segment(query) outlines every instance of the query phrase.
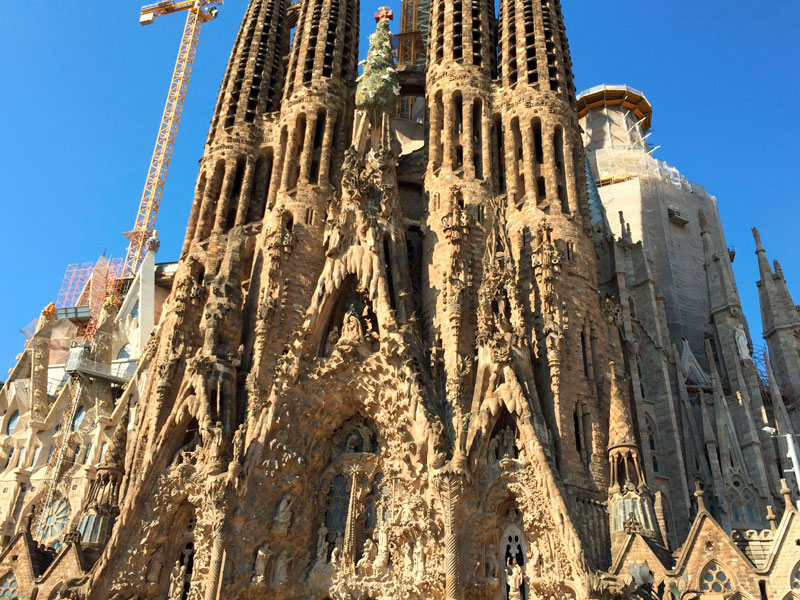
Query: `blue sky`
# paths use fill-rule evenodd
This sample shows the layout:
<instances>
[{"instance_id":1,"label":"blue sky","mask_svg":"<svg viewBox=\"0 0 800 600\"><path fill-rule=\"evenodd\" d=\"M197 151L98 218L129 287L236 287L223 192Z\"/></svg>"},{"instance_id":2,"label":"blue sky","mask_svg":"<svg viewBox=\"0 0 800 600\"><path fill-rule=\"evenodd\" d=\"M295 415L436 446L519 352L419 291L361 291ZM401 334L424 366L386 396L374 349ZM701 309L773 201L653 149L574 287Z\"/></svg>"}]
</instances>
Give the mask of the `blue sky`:
<instances>
[{"instance_id":1,"label":"blue sky","mask_svg":"<svg viewBox=\"0 0 800 600\"><path fill-rule=\"evenodd\" d=\"M132 228L183 25L182 15L165 16L149 27L138 26L139 2L87 0L81 3L28 0L4 6L4 31L0 39L0 81L6 82L0 100L4 141L0 146L0 199L6 224L0 238L0 269L5 283L0 302L0 381L25 341L19 331L56 297L66 264L93 260L105 252L122 257L127 244L121 233ZM645 91L654 108L652 143L662 146L654 155L678 167L685 176L717 196L728 242L737 247L735 270L744 308L758 344L760 320L755 282L758 278L750 227L759 226L770 258L780 259L796 301L800 302L800 262L793 241L798 234L797 173L793 133L800 94L799 43L800 2L772 0L675 0L634 4L575 0L563 0L578 90L602 83L625 83ZM158 221L162 245L158 260L175 260L182 243L197 169L221 78L246 1L227 0L217 21L204 26ZM374 24L372 13L385 2L362 2L362 54Z\"/></svg>"}]
</instances>

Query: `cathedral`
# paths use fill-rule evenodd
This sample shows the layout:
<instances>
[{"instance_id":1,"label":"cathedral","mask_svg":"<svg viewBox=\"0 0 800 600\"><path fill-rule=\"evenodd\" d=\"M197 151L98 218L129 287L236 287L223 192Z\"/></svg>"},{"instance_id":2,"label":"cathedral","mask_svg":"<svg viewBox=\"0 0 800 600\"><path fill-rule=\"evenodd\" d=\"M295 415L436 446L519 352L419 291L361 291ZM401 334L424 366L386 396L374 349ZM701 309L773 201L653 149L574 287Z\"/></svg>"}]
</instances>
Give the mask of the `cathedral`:
<instances>
[{"instance_id":1,"label":"cathedral","mask_svg":"<svg viewBox=\"0 0 800 600\"><path fill-rule=\"evenodd\" d=\"M629 600L783 600L800 598L800 522L795 429L800 430L800 317L778 263L771 264L754 228L765 348L754 343L742 309L715 197L654 156L647 140L654 110L643 92L625 85L601 85L577 94L560 0L404 0L395 35L391 8L378 8L366 58L359 69L359 0L250 0L224 75L199 170L182 252L177 262L157 263L158 239L150 239L141 270L108 298L82 293L76 307L46 306L0 393L0 598L108 600Z\"/></svg>"}]
</instances>

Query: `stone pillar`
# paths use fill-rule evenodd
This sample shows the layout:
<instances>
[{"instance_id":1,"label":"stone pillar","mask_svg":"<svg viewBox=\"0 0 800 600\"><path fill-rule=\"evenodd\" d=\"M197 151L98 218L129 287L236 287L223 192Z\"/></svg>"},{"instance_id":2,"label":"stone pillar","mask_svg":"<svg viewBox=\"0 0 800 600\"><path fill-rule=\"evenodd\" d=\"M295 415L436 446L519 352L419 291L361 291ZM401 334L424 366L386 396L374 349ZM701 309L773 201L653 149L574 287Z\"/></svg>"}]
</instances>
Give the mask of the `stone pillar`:
<instances>
[{"instance_id":1,"label":"stone pillar","mask_svg":"<svg viewBox=\"0 0 800 600\"><path fill-rule=\"evenodd\" d=\"M442 505L445 533L445 562L446 584L446 600L462 600L463 594L461 583L461 573L460 556L457 529L457 512L462 489L461 476L451 472L442 475L439 484L440 497Z\"/></svg>"},{"instance_id":2,"label":"stone pillar","mask_svg":"<svg viewBox=\"0 0 800 600\"><path fill-rule=\"evenodd\" d=\"M220 579L224 552L223 529L224 518L223 514L218 514L214 522L212 528L212 546L211 555L204 596L204 600L216 600Z\"/></svg>"}]
</instances>

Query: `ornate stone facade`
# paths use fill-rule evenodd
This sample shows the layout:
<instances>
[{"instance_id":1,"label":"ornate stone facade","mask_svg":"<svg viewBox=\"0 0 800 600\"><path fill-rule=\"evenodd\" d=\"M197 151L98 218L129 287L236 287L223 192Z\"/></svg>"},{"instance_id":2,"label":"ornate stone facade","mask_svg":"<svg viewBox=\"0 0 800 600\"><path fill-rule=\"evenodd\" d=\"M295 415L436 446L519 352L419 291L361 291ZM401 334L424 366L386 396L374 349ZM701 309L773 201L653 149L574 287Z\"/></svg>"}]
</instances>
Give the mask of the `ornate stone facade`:
<instances>
[{"instance_id":1,"label":"ornate stone facade","mask_svg":"<svg viewBox=\"0 0 800 600\"><path fill-rule=\"evenodd\" d=\"M426 67L394 68L389 10L380 8L362 76L357 77L358 0L251 0L232 52L204 152L183 251L160 320L107 424L108 451L99 459L82 495L81 514L69 517L52 542L18 521L0 556L0 583L39 597L103 600L324 599L551 600L601 598L784 598L800 587L800 522L766 426L793 433L793 399L759 380L728 261L704 213L696 215L712 324L701 359L677 349L644 246L610 228L585 155L565 28L558 0L500 0L498 15L486 0L432 0ZM422 140L397 136L396 99L424 96L428 112ZM34 337L26 351L32 380L30 419L46 414L52 399L36 394L38 368L50 346ZM792 365L780 362L779 382L792 382ZM45 524L60 505L44 496ZM772 338L779 354L786 332ZM761 282L765 294L779 285Z\"/></svg>"}]
</instances>

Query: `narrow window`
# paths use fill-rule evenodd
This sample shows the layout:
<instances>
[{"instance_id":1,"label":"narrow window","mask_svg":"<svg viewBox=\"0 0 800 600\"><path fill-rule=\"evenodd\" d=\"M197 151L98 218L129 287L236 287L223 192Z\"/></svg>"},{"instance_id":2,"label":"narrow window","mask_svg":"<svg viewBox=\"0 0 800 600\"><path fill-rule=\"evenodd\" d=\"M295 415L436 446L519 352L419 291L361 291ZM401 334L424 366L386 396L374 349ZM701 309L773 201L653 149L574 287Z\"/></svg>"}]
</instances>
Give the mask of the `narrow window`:
<instances>
[{"instance_id":1,"label":"narrow window","mask_svg":"<svg viewBox=\"0 0 800 600\"><path fill-rule=\"evenodd\" d=\"M483 180L483 157L482 146L483 142L482 129L482 108L483 106L481 98L476 98L473 103L472 112L473 160L475 171L475 177L479 180Z\"/></svg>"},{"instance_id":2,"label":"narrow window","mask_svg":"<svg viewBox=\"0 0 800 600\"><path fill-rule=\"evenodd\" d=\"M310 177L310 183L317 184L319 180L319 176L321 157L322 147L324 136L326 121L326 111L322 110L318 115L314 135L313 150Z\"/></svg>"},{"instance_id":3,"label":"narrow window","mask_svg":"<svg viewBox=\"0 0 800 600\"><path fill-rule=\"evenodd\" d=\"M498 193L505 193L506 191L504 144L504 134L502 122L499 116L495 116L492 131L492 147L494 155L493 160L493 169L497 177L497 187Z\"/></svg>"},{"instance_id":4,"label":"narrow window","mask_svg":"<svg viewBox=\"0 0 800 600\"><path fill-rule=\"evenodd\" d=\"M515 117L512 121L512 128L514 160L514 174L516 178L516 187L519 198L522 198L526 195L524 169L524 159L522 138L519 119Z\"/></svg>"},{"instance_id":5,"label":"narrow window","mask_svg":"<svg viewBox=\"0 0 800 600\"><path fill-rule=\"evenodd\" d=\"M454 115L453 130L453 138L455 150L455 161L454 168L458 169L463 166L463 147L461 143L461 135L463 131L463 98L461 92L456 92L453 97L453 111Z\"/></svg>"},{"instance_id":6,"label":"narrow window","mask_svg":"<svg viewBox=\"0 0 800 600\"><path fill-rule=\"evenodd\" d=\"M239 157L236 162L232 192L229 202L223 230L227 232L234 226L238 209L243 184L246 161L245 157Z\"/></svg>"},{"instance_id":7,"label":"narrow window","mask_svg":"<svg viewBox=\"0 0 800 600\"><path fill-rule=\"evenodd\" d=\"M256 164L255 171L250 198L250 205L248 213L248 222L255 222L260 221L263 217L265 212L269 188L271 183L273 167L273 154L271 148L260 155Z\"/></svg>"}]
</instances>

